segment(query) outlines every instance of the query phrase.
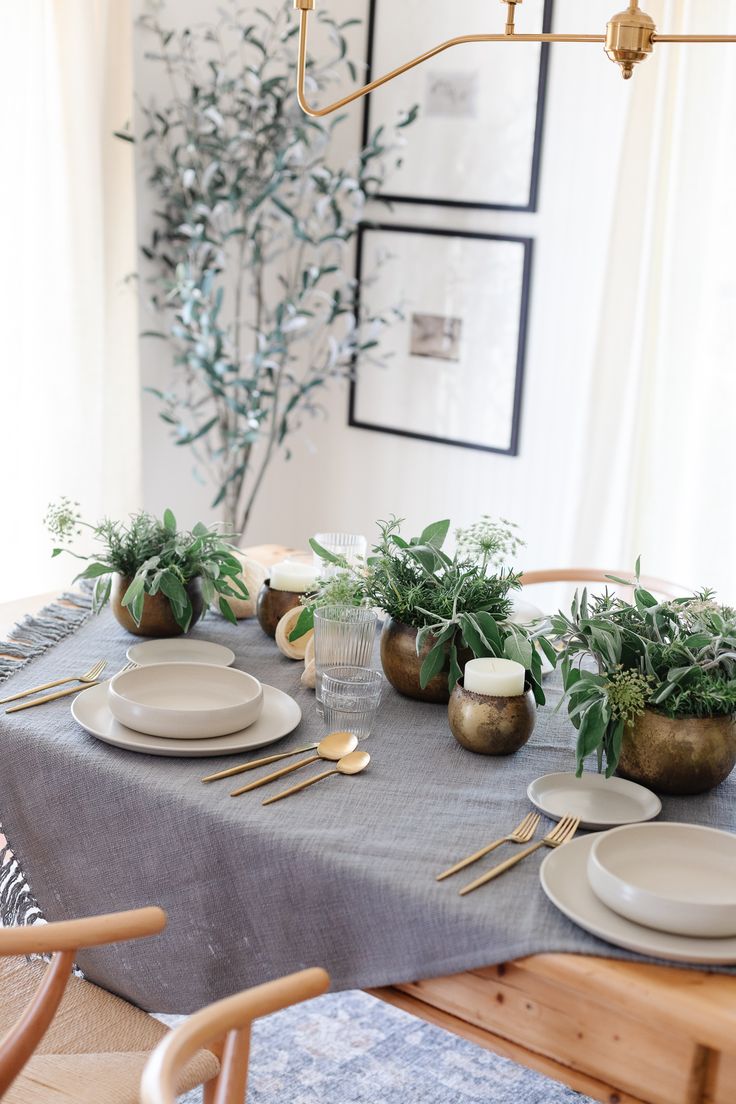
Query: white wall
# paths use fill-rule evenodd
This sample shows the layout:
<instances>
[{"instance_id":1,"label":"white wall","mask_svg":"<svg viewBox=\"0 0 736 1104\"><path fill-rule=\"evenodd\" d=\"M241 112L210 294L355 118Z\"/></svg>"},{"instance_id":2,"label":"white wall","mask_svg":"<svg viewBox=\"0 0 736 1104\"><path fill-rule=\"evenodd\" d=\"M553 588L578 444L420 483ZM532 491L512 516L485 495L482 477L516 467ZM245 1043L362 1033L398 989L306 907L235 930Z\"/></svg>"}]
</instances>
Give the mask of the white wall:
<instances>
[{"instance_id":1,"label":"white wall","mask_svg":"<svg viewBox=\"0 0 736 1104\"><path fill-rule=\"evenodd\" d=\"M407 517L407 529L413 531L431 519L448 516L463 524L486 512L517 520L529 542L524 558L527 567L572 562L577 556L572 537L579 471L584 459L586 397L595 368L594 355L621 143L630 91L598 47L565 45L552 48L538 215L526 215L402 205L384 220L493 232L529 234L536 238L528 350L522 411L520 456L512 457L411 440L347 426L347 391L337 387L329 400L329 420L308 425L292 444L293 460L274 462L246 538L248 542L279 541L302 545L312 532L329 528L373 533L373 522L392 513ZM157 511L169 504L187 523L208 515L209 490L198 486L191 477L191 457L170 445L151 398L144 399L144 462L146 506ZM554 29L599 34L610 14L610 0L558 0ZM162 342L142 342L143 384L157 386L168 378L168 357ZM207 20L217 0L178 0L165 11L170 25ZM144 41L138 35L136 82L139 97L164 96L155 67L143 61ZM363 109L355 105L340 138L346 153L357 148ZM368 0L332 0L332 12L366 15ZM149 223L151 199L139 178L139 219L142 233ZM392 96L401 107L401 80L376 94ZM363 28L355 37L357 56L364 54ZM412 53L412 27L406 27L406 54ZM459 6L457 33L473 29L465 26ZM493 46L475 46L488 51L488 65L493 63ZM503 15L491 8L491 27Z\"/></svg>"}]
</instances>

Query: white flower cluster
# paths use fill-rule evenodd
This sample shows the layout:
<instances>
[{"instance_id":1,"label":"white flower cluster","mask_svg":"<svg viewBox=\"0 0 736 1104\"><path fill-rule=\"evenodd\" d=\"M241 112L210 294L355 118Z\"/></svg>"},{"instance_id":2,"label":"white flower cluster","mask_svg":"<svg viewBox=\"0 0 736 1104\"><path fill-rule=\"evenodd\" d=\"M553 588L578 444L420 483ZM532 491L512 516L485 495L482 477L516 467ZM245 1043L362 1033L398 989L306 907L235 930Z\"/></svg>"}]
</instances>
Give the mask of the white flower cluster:
<instances>
[{"instance_id":1,"label":"white flower cluster","mask_svg":"<svg viewBox=\"0 0 736 1104\"><path fill-rule=\"evenodd\" d=\"M507 566L513 562L519 550L526 543L519 534L518 527L515 523L503 518L496 519L488 515L482 515L479 521L468 527L455 529L458 553L461 558L480 563L485 567L490 566L500 567Z\"/></svg>"}]
</instances>

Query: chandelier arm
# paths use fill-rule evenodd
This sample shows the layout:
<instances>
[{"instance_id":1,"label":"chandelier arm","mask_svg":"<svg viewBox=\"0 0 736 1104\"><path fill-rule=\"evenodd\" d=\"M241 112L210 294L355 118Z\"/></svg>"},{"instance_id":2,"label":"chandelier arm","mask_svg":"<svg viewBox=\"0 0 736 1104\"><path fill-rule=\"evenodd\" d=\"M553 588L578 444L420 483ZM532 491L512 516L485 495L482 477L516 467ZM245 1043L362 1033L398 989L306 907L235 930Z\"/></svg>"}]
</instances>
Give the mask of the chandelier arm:
<instances>
[{"instance_id":1,"label":"chandelier arm","mask_svg":"<svg viewBox=\"0 0 736 1104\"><path fill-rule=\"evenodd\" d=\"M701 43L736 43L736 35L671 35L655 33L652 36L652 42L661 43L692 43L696 44Z\"/></svg>"},{"instance_id":2,"label":"chandelier arm","mask_svg":"<svg viewBox=\"0 0 736 1104\"><path fill-rule=\"evenodd\" d=\"M525 34L483 34L460 36L446 41L358 89L327 107L315 108L308 103L306 95L307 39L309 9L301 8L300 13L300 22L297 73L297 95L299 106L309 117L320 118L339 110L426 61L455 46L471 43L486 43L515 42L538 43L550 42L595 43L601 44L605 42L605 35Z\"/></svg>"}]
</instances>

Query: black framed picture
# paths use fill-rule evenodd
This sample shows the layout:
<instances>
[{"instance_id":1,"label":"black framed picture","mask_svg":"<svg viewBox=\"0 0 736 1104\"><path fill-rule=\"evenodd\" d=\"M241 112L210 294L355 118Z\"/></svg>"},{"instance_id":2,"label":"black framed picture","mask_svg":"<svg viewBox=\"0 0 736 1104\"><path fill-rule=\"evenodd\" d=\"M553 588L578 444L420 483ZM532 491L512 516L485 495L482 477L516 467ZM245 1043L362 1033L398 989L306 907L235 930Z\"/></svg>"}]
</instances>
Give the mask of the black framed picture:
<instances>
[{"instance_id":1,"label":"black framed picture","mask_svg":"<svg viewBox=\"0 0 736 1104\"><path fill-rule=\"evenodd\" d=\"M388 201L516 211L536 211L537 203L550 44L503 45L478 43L457 46L396 79L393 95L373 95L366 98L364 113L364 145L377 126L392 126L397 120L396 103L407 109L419 105L419 119L407 130L408 154L399 170L391 176L391 193L381 196ZM368 30L368 79L373 79L443 41L469 31L490 32L503 26L504 12L489 8L489 0L465 0L461 7L417 0L371 0ZM517 29L521 34L551 31L553 0L526 0L517 13Z\"/></svg>"},{"instance_id":2,"label":"black framed picture","mask_svg":"<svg viewBox=\"0 0 736 1104\"><path fill-rule=\"evenodd\" d=\"M382 331L378 344L385 368L366 358L357 362L350 390L349 425L459 447L517 455L528 317L533 241L528 238L409 225L365 223L358 235L357 270L359 293L373 308L385 303L400 304L403 318ZM371 301L380 294L380 304Z\"/></svg>"}]
</instances>

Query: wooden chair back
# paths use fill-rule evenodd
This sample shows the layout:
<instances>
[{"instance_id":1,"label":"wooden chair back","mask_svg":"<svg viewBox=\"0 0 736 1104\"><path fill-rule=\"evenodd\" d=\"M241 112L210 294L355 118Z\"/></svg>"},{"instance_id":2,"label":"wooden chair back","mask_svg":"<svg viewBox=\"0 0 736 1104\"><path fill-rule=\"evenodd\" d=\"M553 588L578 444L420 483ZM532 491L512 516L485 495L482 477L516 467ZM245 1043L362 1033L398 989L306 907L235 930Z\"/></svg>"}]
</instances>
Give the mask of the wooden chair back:
<instances>
[{"instance_id":1,"label":"wooden chair back","mask_svg":"<svg viewBox=\"0 0 736 1104\"><path fill-rule=\"evenodd\" d=\"M172 1030L153 1052L146 1066L141 1083L141 1104L175 1104L175 1087L178 1076L193 1056L204 1047L221 1054L221 1067L219 1076L205 1086L204 1104L243 1104L246 1094L251 1025L254 1020L325 993L329 986L329 977L323 969L311 968L242 992L213 1004L189 1017L182 1025Z\"/></svg>"},{"instance_id":2,"label":"wooden chair back","mask_svg":"<svg viewBox=\"0 0 736 1104\"><path fill-rule=\"evenodd\" d=\"M607 570L582 567L556 568L524 572L521 578L522 587L540 584L569 582L574 584L583 583L598 583L612 587L617 585L610 582L609 576L629 580L629 585L621 589L632 595L636 584L631 571ZM668 598L682 597L690 593L687 588L663 579L649 576L641 576L640 583L643 588L663 597Z\"/></svg>"},{"instance_id":3,"label":"wooden chair back","mask_svg":"<svg viewBox=\"0 0 736 1104\"><path fill-rule=\"evenodd\" d=\"M20 1073L47 1031L60 1004L79 949L150 936L163 931L167 920L165 912L155 906L136 910L81 919L13 928L0 928L0 956L43 954L51 953L53 958L36 993L20 1019L0 1043L0 1099Z\"/></svg>"}]
</instances>

